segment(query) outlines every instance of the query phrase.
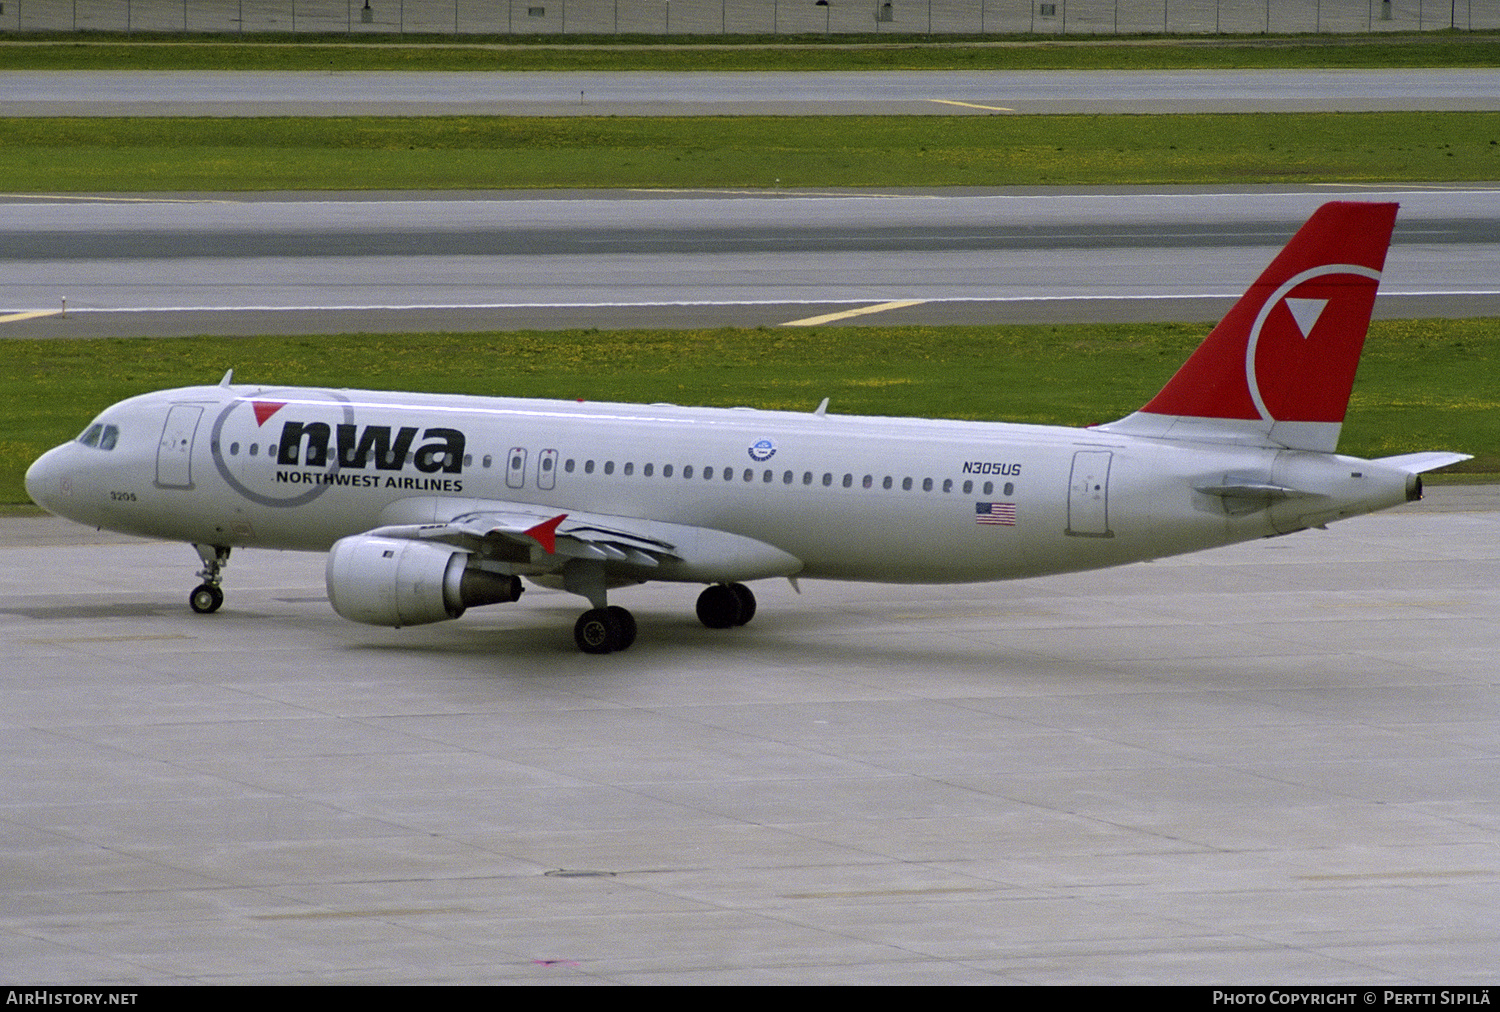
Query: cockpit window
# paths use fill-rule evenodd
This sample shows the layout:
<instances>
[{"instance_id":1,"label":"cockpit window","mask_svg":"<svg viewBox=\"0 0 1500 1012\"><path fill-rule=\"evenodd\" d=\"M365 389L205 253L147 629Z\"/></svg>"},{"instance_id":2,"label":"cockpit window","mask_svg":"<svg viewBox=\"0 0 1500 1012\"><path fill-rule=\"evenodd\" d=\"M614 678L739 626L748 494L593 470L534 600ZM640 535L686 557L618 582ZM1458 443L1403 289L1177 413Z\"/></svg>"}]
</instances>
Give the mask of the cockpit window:
<instances>
[{"instance_id":1,"label":"cockpit window","mask_svg":"<svg viewBox=\"0 0 1500 1012\"><path fill-rule=\"evenodd\" d=\"M107 451L116 448L119 436L119 427L111 424L94 423L79 436L78 440L82 445Z\"/></svg>"}]
</instances>

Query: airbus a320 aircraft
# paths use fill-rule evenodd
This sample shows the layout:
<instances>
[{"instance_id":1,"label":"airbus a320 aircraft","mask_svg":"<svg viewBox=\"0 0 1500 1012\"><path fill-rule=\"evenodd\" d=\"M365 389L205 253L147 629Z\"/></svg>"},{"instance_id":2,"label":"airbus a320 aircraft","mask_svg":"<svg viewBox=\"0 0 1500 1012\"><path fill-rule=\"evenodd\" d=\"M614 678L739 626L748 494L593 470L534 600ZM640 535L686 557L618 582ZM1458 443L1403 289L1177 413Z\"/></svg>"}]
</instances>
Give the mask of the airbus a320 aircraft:
<instances>
[{"instance_id":1,"label":"airbus a320 aircraft","mask_svg":"<svg viewBox=\"0 0 1500 1012\"><path fill-rule=\"evenodd\" d=\"M1421 473L1468 457L1439 451L1368 460L1337 455L1336 446L1396 216L1396 205L1338 202L1320 208L1154 399L1119 422L1084 428L847 416L761 411L236 385L193 387L137 396L106 409L75 440L45 453L27 472L27 491L48 510L87 525L194 544L205 564L190 605L204 614L220 608L222 569L235 546L327 551L326 588L336 613L354 621L397 627L458 618L468 607L518 600L522 577L587 598L574 638L584 652L628 649L637 634L631 612L607 602L610 590L651 580L705 584L696 613L710 628L744 626L756 611L748 581L773 577L925 583L987 581L1114 566L1296 531L1420 498Z\"/></svg>"}]
</instances>

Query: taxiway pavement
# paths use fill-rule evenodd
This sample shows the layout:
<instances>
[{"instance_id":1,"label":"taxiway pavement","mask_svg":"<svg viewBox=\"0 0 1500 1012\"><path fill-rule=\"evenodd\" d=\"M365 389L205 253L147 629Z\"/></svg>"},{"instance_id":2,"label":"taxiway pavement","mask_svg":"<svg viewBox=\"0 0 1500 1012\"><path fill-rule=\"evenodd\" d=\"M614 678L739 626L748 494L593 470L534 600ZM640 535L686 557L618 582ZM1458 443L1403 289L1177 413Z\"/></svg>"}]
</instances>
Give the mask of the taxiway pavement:
<instances>
[{"instance_id":1,"label":"taxiway pavement","mask_svg":"<svg viewBox=\"0 0 1500 1012\"><path fill-rule=\"evenodd\" d=\"M108 196L9 198L0 230L0 336L43 337L779 325L882 305L880 314L845 318L846 322L906 324L1211 320L1219 317L1318 205L1338 196L1403 204L1376 311L1380 317L1500 316L1500 185L1451 186L1213 187L791 192L576 192L572 193L179 195L122 200Z\"/></svg>"},{"instance_id":2,"label":"taxiway pavement","mask_svg":"<svg viewBox=\"0 0 1500 1012\"><path fill-rule=\"evenodd\" d=\"M1123 569L1006 584L939 588L763 583L756 621L728 634L697 625L690 588L655 585L617 594L641 621L637 646L606 658L578 655L570 640L576 601L541 591L440 626L394 631L347 624L326 605L319 556L237 552L222 613L196 617L185 606L197 559L188 547L133 541L46 518L0 518L0 856L0 959L13 983L909 983L1492 984L1500 952L1500 488L1437 488L1427 502L1297 535Z\"/></svg>"},{"instance_id":3,"label":"taxiway pavement","mask_svg":"<svg viewBox=\"0 0 1500 1012\"><path fill-rule=\"evenodd\" d=\"M747 115L958 115L1343 111L1467 111L1500 109L1500 75L1491 68L1415 68L1411 69L1054 71L658 72L556 72L8 71L1 72L8 116L338 116L483 115L580 116Z\"/></svg>"}]
</instances>

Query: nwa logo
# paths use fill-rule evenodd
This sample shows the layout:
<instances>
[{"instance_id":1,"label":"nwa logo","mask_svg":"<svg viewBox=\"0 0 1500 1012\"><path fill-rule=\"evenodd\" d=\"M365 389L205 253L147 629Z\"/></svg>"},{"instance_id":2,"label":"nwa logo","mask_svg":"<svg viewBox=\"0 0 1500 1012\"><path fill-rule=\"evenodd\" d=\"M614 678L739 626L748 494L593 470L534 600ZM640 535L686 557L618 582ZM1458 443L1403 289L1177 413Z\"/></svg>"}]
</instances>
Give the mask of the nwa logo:
<instances>
[{"instance_id":1,"label":"nwa logo","mask_svg":"<svg viewBox=\"0 0 1500 1012\"><path fill-rule=\"evenodd\" d=\"M355 406L342 391L297 389L265 392L253 398L238 398L223 406L212 426L212 459L219 474L230 488L250 502L283 509L305 505L337 489L373 489L452 494L462 492L466 436L453 428L358 423ZM364 406L361 413L380 409Z\"/></svg>"},{"instance_id":2,"label":"nwa logo","mask_svg":"<svg viewBox=\"0 0 1500 1012\"><path fill-rule=\"evenodd\" d=\"M414 467L422 473L461 474L466 440L463 433L455 429L433 427L421 431L422 442L413 453L412 448L418 437L418 428L407 426L393 431L391 426L343 424L331 426L324 422L288 421L283 422L276 458L277 465L328 466L332 441L338 469L366 469L372 464L376 470L401 471L409 456Z\"/></svg>"}]
</instances>

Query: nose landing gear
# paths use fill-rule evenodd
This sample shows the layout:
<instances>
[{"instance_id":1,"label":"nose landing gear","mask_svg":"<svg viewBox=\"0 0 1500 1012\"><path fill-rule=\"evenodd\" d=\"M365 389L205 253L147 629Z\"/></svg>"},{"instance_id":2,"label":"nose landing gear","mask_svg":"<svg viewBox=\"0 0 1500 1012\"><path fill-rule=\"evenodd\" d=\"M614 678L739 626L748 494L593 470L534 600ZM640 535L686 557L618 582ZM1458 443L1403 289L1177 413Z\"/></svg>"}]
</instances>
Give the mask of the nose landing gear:
<instances>
[{"instance_id":1,"label":"nose landing gear","mask_svg":"<svg viewBox=\"0 0 1500 1012\"><path fill-rule=\"evenodd\" d=\"M229 560L231 549L227 546L216 546L193 544L194 548L198 553L205 566L196 575L205 581L194 589L189 596L189 603L192 610L199 614L210 614L216 612L223 604L224 594L221 588L222 570Z\"/></svg>"}]
</instances>

